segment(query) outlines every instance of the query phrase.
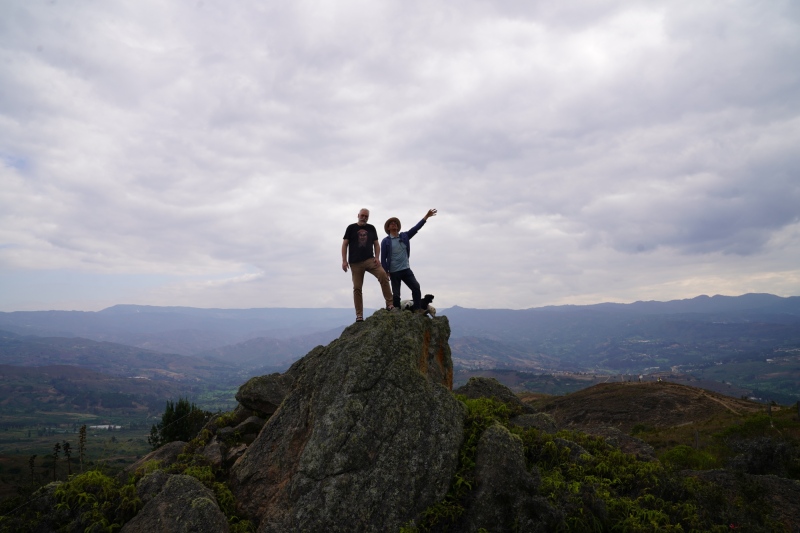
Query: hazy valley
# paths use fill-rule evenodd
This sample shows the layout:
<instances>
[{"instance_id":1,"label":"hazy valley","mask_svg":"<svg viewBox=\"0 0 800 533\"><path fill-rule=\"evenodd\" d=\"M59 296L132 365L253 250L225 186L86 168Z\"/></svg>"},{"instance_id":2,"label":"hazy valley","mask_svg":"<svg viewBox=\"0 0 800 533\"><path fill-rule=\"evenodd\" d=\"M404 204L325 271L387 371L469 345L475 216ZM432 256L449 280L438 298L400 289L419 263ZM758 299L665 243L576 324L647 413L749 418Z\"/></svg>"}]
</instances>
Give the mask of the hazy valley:
<instances>
[{"instance_id":1,"label":"hazy valley","mask_svg":"<svg viewBox=\"0 0 800 533\"><path fill-rule=\"evenodd\" d=\"M0 439L0 455L44 453L53 445L49 433L69 430L79 423L120 425L129 440L128 461L145 449L149 426L159 417L167 400L185 396L210 411L225 411L235 407L234 391L251 376L280 372L317 345L327 345L352 321L351 309L263 309L231 310L119 305L96 313L59 311L0 313L0 426L6 430ZM739 397L751 397L788 405L800 400L800 298L755 294L736 297L700 297L683 301L548 307L517 311L449 308L439 310L449 320L455 386L463 385L472 376L492 376L516 391L560 395L601 383L662 379ZM103 453L114 455L110 444Z\"/></svg>"}]
</instances>

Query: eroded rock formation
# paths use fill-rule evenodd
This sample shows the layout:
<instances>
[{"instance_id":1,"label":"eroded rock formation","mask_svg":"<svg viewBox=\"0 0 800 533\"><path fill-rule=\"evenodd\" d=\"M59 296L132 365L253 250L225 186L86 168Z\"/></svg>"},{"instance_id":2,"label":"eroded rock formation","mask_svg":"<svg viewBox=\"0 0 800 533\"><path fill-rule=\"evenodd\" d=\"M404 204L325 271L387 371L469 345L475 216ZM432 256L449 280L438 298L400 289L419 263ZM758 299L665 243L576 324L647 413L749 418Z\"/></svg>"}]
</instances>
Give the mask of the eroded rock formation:
<instances>
[{"instance_id":1,"label":"eroded rock formation","mask_svg":"<svg viewBox=\"0 0 800 533\"><path fill-rule=\"evenodd\" d=\"M464 406L451 395L452 369L448 339L450 331L446 316L432 319L409 313L378 312L364 322L348 327L338 340L313 350L291 368L293 386L256 439L231 469L230 484L242 511L260 524L259 532L310 531L388 531L397 529L445 496L457 465L458 452L463 436Z\"/></svg>"}]
</instances>

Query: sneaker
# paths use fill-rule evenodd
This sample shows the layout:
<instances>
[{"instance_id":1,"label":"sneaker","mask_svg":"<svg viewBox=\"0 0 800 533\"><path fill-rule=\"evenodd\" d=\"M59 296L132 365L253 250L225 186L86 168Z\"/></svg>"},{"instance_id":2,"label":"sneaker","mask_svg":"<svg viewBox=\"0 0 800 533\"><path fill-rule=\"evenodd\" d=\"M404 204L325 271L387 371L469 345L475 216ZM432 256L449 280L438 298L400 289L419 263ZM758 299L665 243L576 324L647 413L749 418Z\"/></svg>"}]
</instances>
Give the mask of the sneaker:
<instances>
[{"instance_id":1,"label":"sneaker","mask_svg":"<svg viewBox=\"0 0 800 533\"><path fill-rule=\"evenodd\" d=\"M363 317L358 316L356 319L356 322L362 322L364 321Z\"/></svg>"}]
</instances>

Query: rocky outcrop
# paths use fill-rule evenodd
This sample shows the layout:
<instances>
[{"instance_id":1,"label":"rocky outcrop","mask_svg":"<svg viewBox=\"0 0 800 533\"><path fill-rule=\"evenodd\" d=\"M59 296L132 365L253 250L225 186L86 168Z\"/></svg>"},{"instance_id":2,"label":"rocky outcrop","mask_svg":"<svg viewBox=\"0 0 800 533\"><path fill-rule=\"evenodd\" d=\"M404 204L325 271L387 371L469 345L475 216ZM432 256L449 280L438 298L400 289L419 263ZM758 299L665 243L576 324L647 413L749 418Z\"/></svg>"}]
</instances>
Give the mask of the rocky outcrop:
<instances>
[{"instance_id":1,"label":"rocky outcrop","mask_svg":"<svg viewBox=\"0 0 800 533\"><path fill-rule=\"evenodd\" d=\"M546 413L534 413L515 416L510 419L510 423L526 429L531 428L535 428L548 433L555 433L558 429L555 421L553 417Z\"/></svg>"},{"instance_id":2,"label":"rocky outcrop","mask_svg":"<svg viewBox=\"0 0 800 533\"><path fill-rule=\"evenodd\" d=\"M195 478L183 475L174 475L168 477L158 493L148 501L140 512L120 529L121 533L145 532L152 533L174 533L178 532L207 533L219 533L229 531L228 521L220 509L213 493Z\"/></svg>"},{"instance_id":3,"label":"rocky outcrop","mask_svg":"<svg viewBox=\"0 0 800 533\"><path fill-rule=\"evenodd\" d=\"M294 382L294 378L291 369L283 374L276 373L268 375L253 377L240 387L236 395L236 400L244 407L259 412L266 416L273 414L290 390Z\"/></svg>"},{"instance_id":4,"label":"rocky outcrop","mask_svg":"<svg viewBox=\"0 0 800 533\"><path fill-rule=\"evenodd\" d=\"M363 322L348 327L338 340L313 350L292 367L293 386L255 440L231 470L230 484L242 512L259 523L259 532L310 531L395 531L445 496L457 466L458 452L463 436L464 406L452 396L452 365L448 341L450 330L446 316L430 319L416 314L378 312Z\"/></svg>"},{"instance_id":5,"label":"rocky outcrop","mask_svg":"<svg viewBox=\"0 0 800 533\"><path fill-rule=\"evenodd\" d=\"M581 430L584 432L591 435L605 439L606 443L619 449L624 453L634 455L638 460L645 461L655 461L656 457L654 448L642 440L624 433L619 429L612 427L591 427Z\"/></svg>"},{"instance_id":6,"label":"rocky outcrop","mask_svg":"<svg viewBox=\"0 0 800 533\"><path fill-rule=\"evenodd\" d=\"M163 470L157 470L143 476L136 485L137 494L143 504L147 504L151 500L157 496L162 490L167 481L172 476Z\"/></svg>"},{"instance_id":7,"label":"rocky outcrop","mask_svg":"<svg viewBox=\"0 0 800 533\"><path fill-rule=\"evenodd\" d=\"M744 494L758 505L763 510L768 510L769 518L785 527L785 531L800 533L800 481L778 477L773 475L754 475L738 472L723 470L691 471L682 471L683 475L698 478L724 488L728 501L734 501Z\"/></svg>"},{"instance_id":8,"label":"rocky outcrop","mask_svg":"<svg viewBox=\"0 0 800 533\"><path fill-rule=\"evenodd\" d=\"M526 404L507 387L494 378L480 377L471 377L467 383L453 392L457 394L463 395L470 399L485 398L490 398L506 404L510 407L517 413L534 413L536 409Z\"/></svg>"},{"instance_id":9,"label":"rocky outcrop","mask_svg":"<svg viewBox=\"0 0 800 533\"><path fill-rule=\"evenodd\" d=\"M127 468L120 474L119 479L123 481L127 480L128 476L136 472L147 464L156 462L160 468L165 468L174 463L182 452L187 443L182 441L173 441L162 446L146 455Z\"/></svg>"},{"instance_id":10,"label":"rocky outcrop","mask_svg":"<svg viewBox=\"0 0 800 533\"><path fill-rule=\"evenodd\" d=\"M501 425L497 424L488 428L482 435L477 445L475 476L477 485L470 502L466 516L458 530L471 533L481 531L521 531L530 532L547 531L546 524L553 522L556 511L542 498L536 496L540 480L528 472L526 467L522 441Z\"/></svg>"}]
</instances>

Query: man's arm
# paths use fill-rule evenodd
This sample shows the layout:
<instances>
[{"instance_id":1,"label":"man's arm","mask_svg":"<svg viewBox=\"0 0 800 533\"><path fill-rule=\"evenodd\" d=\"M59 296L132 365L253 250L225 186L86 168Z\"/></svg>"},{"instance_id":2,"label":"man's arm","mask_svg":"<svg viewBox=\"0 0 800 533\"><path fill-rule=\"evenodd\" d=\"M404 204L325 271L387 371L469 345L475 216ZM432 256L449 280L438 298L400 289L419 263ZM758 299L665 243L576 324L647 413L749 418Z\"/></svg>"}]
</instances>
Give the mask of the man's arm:
<instances>
[{"instance_id":1,"label":"man's arm","mask_svg":"<svg viewBox=\"0 0 800 533\"><path fill-rule=\"evenodd\" d=\"M381 266L380 259L380 244L378 240L376 239L373 243L374 252L375 258L374 256L375 265L377 266Z\"/></svg>"},{"instance_id":2,"label":"man's arm","mask_svg":"<svg viewBox=\"0 0 800 533\"><path fill-rule=\"evenodd\" d=\"M420 229L426 223L427 219L437 214L437 209L430 209L419 223L418 223L407 232L409 239L413 237Z\"/></svg>"},{"instance_id":3,"label":"man's arm","mask_svg":"<svg viewBox=\"0 0 800 533\"><path fill-rule=\"evenodd\" d=\"M342 261L342 268L344 272L348 272L347 251L349 240L347 239L343 239L342 248L341 247Z\"/></svg>"}]
</instances>

